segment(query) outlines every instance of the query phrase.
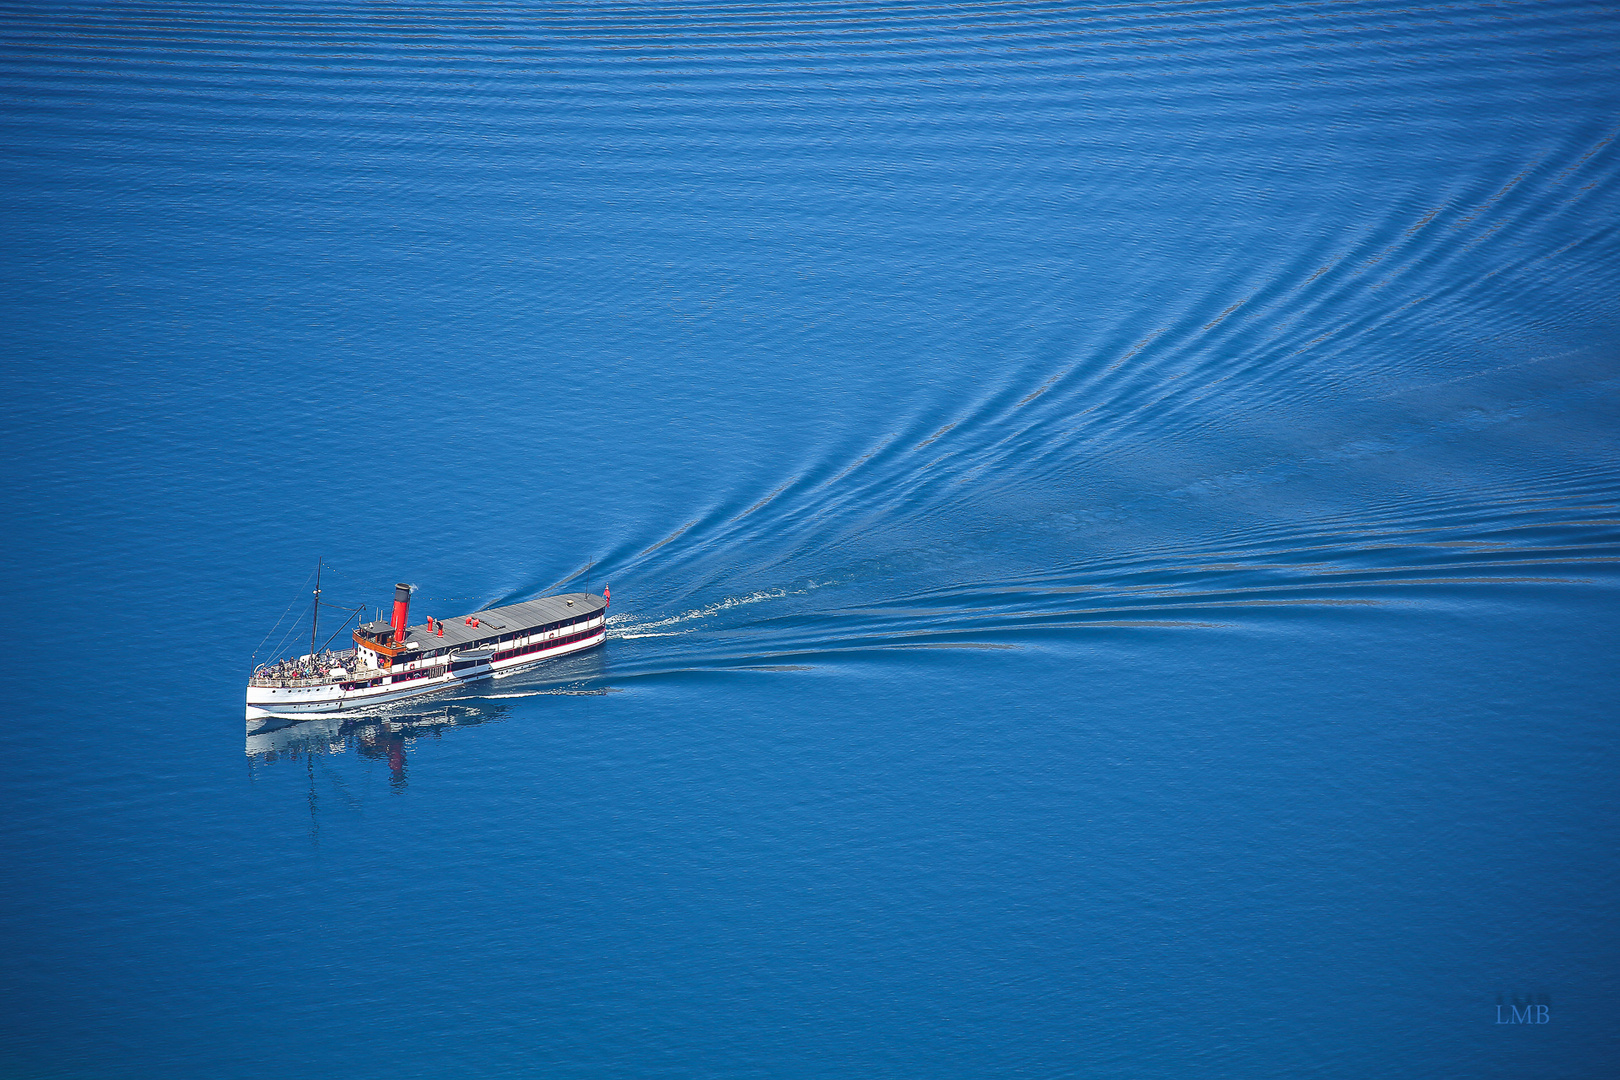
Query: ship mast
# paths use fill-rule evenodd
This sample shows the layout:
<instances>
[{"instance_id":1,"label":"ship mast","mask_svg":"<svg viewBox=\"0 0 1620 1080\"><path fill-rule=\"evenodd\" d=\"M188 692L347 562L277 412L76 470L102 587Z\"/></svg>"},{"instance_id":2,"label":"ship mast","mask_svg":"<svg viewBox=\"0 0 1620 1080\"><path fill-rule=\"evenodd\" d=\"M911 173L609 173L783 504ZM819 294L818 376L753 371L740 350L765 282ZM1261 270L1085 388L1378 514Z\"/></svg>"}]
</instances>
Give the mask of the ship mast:
<instances>
[{"instance_id":1,"label":"ship mast","mask_svg":"<svg viewBox=\"0 0 1620 1080\"><path fill-rule=\"evenodd\" d=\"M311 644L309 653L311 665L314 663L317 636L318 618L321 591L320 586L321 561L318 557L317 565L316 584L314 592L314 602L312 612Z\"/></svg>"}]
</instances>

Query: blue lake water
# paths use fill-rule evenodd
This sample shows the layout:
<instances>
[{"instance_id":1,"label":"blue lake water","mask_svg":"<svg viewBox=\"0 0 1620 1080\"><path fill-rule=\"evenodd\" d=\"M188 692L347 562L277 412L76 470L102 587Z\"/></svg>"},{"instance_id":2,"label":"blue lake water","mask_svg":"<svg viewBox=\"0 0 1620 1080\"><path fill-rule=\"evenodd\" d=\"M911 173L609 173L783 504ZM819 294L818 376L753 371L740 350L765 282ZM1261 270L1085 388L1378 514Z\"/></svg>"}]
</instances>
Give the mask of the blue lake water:
<instances>
[{"instance_id":1,"label":"blue lake water","mask_svg":"<svg viewBox=\"0 0 1620 1080\"><path fill-rule=\"evenodd\" d=\"M1601 1077L1620 1059L1617 668L1620 522L1620 10L1598 3L507 4L38 3L0 11L0 325L11 712L3 733L0 1075L33 1078L484 1077ZM415 582L418 618L611 584L613 620L605 647L452 697L243 742L243 685L254 663L307 648L308 577L321 558L328 601L386 608L396 581ZM1497 1023L1534 1004L1548 1023Z\"/></svg>"}]
</instances>

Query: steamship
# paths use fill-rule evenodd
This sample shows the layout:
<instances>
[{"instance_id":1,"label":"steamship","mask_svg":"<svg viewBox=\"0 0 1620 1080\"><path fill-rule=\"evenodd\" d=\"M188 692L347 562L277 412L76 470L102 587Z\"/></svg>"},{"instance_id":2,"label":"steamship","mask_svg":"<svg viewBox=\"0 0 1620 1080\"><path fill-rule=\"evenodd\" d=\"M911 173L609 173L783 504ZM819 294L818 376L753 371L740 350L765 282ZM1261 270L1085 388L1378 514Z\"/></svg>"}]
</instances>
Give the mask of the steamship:
<instances>
[{"instance_id":1,"label":"steamship","mask_svg":"<svg viewBox=\"0 0 1620 1080\"><path fill-rule=\"evenodd\" d=\"M314 623L320 607L318 578L309 655L258 667L248 682L245 714L251 729L274 718L344 712L420 696L479 679L525 668L545 660L597 646L603 642L610 592L563 594L485 610L450 619L431 619L415 626L409 625L410 585L397 584L392 619L362 624L353 633L354 649L316 653Z\"/></svg>"}]
</instances>

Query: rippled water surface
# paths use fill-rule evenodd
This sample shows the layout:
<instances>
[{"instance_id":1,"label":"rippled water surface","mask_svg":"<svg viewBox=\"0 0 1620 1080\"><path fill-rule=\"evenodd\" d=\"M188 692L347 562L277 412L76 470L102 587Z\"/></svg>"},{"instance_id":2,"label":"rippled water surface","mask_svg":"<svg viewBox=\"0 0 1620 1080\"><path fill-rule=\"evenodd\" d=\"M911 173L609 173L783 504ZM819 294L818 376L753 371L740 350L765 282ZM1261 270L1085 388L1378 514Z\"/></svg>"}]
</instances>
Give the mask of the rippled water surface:
<instances>
[{"instance_id":1,"label":"rippled water surface","mask_svg":"<svg viewBox=\"0 0 1620 1080\"><path fill-rule=\"evenodd\" d=\"M5 729L0 1071L11 1077L1599 1077L1620 1059L1615 700L1620 519L1620 16L1610 4L1546 3L396 4L41 3L0 7L0 323L11 717ZM242 687L254 662L300 649L316 558L330 602L381 607L409 580L418 617L612 584L612 630L602 650L357 722L299 724L243 744ZM1497 1023L1532 1004L1546 1024Z\"/></svg>"}]
</instances>

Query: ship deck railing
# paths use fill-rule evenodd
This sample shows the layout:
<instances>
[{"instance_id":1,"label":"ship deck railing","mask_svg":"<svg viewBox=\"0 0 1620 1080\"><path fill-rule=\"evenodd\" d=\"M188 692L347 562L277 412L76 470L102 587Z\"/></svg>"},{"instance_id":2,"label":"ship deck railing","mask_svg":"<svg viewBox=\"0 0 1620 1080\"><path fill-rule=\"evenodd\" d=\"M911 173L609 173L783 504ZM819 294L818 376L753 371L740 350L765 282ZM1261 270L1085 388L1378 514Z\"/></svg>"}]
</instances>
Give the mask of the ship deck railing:
<instances>
[{"instance_id":1,"label":"ship deck railing","mask_svg":"<svg viewBox=\"0 0 1620 1080\"><path fill-rule=\"evenodd\" d=\"M251 676L248 686L259 687L286 688L332 685L353 681L366 680L390 673L386 672L374 672L356 673L352 672L341 676L321 676L300 678L296 677L264 676Z\"/></svg>"},{"instance_id":2,"label":"ship deck railing","mask_svg":"<svg viewBox=\"0 0 1620 1080\"><path fill-rule=\"evenodd\" d=\"M322 675L314 676L296 676L276 674L275 669L281 665L271 664L255 670L250 677L248 685L254 687L290 688L334 684L357 679L362 677L357 669L344 666L350 674L343 676ZM331 666L335 662L355 660L358 649L324 651L321 655L323 662Z\"/></svg>"}]
</instances>

